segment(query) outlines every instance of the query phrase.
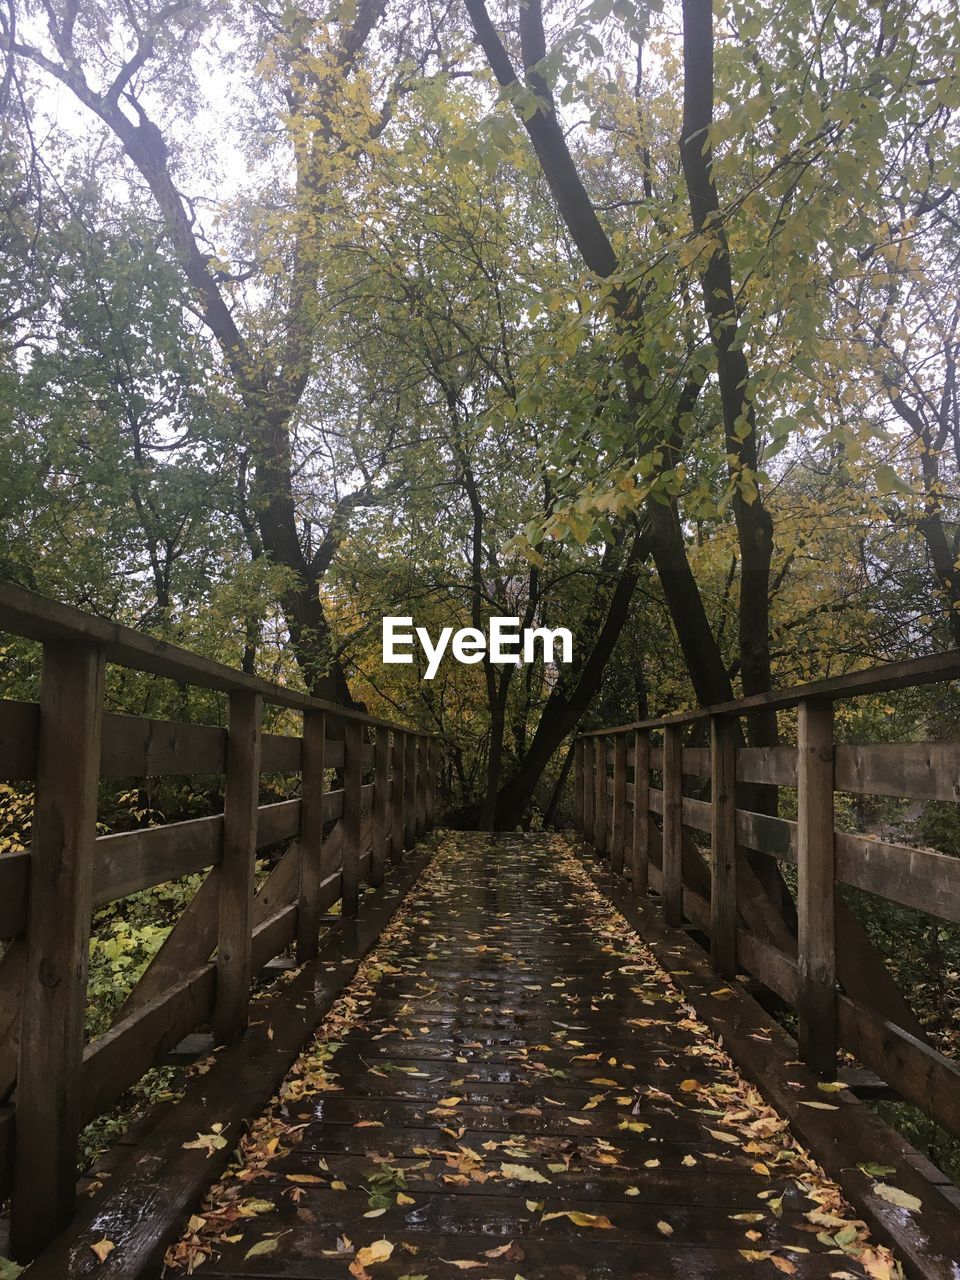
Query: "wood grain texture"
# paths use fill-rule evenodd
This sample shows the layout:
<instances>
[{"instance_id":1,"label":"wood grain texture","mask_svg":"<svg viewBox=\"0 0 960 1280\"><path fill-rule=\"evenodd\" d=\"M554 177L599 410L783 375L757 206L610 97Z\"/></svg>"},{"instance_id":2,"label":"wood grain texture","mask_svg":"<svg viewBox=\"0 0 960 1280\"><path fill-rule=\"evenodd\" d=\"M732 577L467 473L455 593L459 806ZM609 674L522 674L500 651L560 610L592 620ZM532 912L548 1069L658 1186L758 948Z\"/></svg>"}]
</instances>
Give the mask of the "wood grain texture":
<instances>
[{"instance_id":1,"label":"wood grain texture","mask_svg":"<svg viewBox=\"0 0 960 1280\"><path fill-rule=\"evenodd\" d=\"M361 795L363 783L363 725L351 720L344 725L344 745L345 755L343 792L344 798L342 870L342 911L345 916L356 916L359 904L359 861L361 850Z\"/></svg>"},{"instance_id":2,"label":"wood grain texture","mask_svg":"<svg viewBox=\"0 0 960 1280\"><path fill-rule=\"evenodd\" d=\"M714 717L711 723L711 869L710 934L712 963L723 977L732 978L736 971L737 871L736 811L736 773L737 723L728 717Z\"/></svg>"},{"instance_id":3,"label":"wood grain texture","mask_svg":"<svg viewBox=\"0 0 960 1280\"><path fill-rule=\"evenodd\" d=\"M103 651L85 645L53 642L44 645L35 809L32 833L31 889L24 974L17 1097L17 1142L11 1242L17 1258L29 1259L70 1217L75 1206L78 1140L81 1121L79 1073L83 1047L101 737L104 665Z\"/></svg>"},{"instance_id":4,"label":"wood grain texture","mask_svg":"<svg viewBox=\"0 0 960 1280\"><path fill-rule=\"evenodd\" d=\"M381 728L376 731L374 770L374 785L370 882L375 887L379 887L384 878L389 837L389 785L390 751L389 731Z\"/></svg>"},{"instance_id":5,"label":"wood grain texture","mask_svg":"<svg viewBox=\"0 0 960 1280\"><path fill-rule=\"evenodd\" d=\"M797 834L798 877L798 1046L803 1059L822 1074L835 1078L837 1045L836 982L833 704L827 701L802 702L798 714L798 811Z\"/></svg>"},{"instance_id":6,"label":"wood grain texture","mask_svg":"<svg viewBox=\"0 0 960 1280\"><path fill-rule=\"evenodd\" d=\"M648 891L650 855L650 820L649 797L650 765L650 740L648 731L639 730L634 733L633 754L634 779L631 796L633 817L631 861L633 890L639 897L645 897Z\"/></svg>"},{"instance_id":7,"label":"wood grain texture","mask_svg":"<svg viewBox=\"0 0 960 1280\"><path fill-rule=\"evenodd\" d=\"M627 835L627 806L626 802L627 768L627 737L621 734L616 736L614 743L613 776L612 783L611 866L616 874L623 874L624 867Z\"/></svg>"},{"instance_id":8,"label":"wood grain texture","mask_svg":"<svg viewBox=\"0 0 960 1280\"><path fill-rule=\"evenodd\" d=\"M406 736L403 732L393 731L391 755L391 769L392 773L390 803L390 857L392 863L398 864L402 861L405 844L405 789Z\"/></svg>"},{"instance_id":9,"label":"wood grain texture","mask_svg":"<svg viewBox=\"0 0 960 1280\"><path fill-rule=\"evenodd\" d=\"M212 874L218 885L217 980L214 1033L218 1043L225 1044L240 1036L246 1028L252 969L251 949L260 766L260 723L262 700L258 694L235 692L230 695L230 707L225 787L222 860Z\"/></svg>"},{"instance_id":10,"label":"wood grain texture","mask_svg":"<svg viewBox=\"0 0 960 1280\"><path fill-rule=\"evenodd\" d=\"M326 756L326 716L325 712L307 711L303 717L299 878L297 938L297 960L302 963L315 958L319 944L320 888L324 873L322 864Z\"/></svg>"},{"instance_id":11,"label":"wood grain texture","mask_svg":"<svg viewBox=\"0 0 960 1280\"><path fill-rule=\"evenodd\" d=\"M665 918L672 927L678 926L682 919L682 728L677 725L669 725L664 730L663 751L663 902Z\"/></svg>"}]
</instances>

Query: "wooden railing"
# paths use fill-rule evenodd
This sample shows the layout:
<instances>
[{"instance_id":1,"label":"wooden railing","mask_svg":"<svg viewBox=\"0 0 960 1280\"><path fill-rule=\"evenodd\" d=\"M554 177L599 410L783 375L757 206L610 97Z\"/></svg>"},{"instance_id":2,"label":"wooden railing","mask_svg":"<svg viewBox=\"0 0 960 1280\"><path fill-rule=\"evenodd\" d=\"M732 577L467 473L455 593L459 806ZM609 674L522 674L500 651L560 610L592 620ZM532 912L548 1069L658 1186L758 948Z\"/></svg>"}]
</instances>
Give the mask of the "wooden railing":
<instances>
[{"instance_id":1,"label":"wooden railing","mask_svg":"<svg viewBox=\"0 0 960 1280\"><path fill-rule=\"evenodd\" d=\"M856 924L836 890L844 884L954 924L960 922L960 858L835 829L835 792L955 802L960 798L960 742L848 745L834 741L834 704L840 700L960 678L960 650L700 710L584 733L575 744L575 825L618 874L628 877L638 896L655 890L667 924L677 927L686 921L709 939L710 961L723 978L747 971L797 1011L799 1056L825 1076L836 1077L838 1046L953 1134L960 1134L960 1065L929 1046L916 1023L911 1030L877 1011L866 983L837 979ZM796 933L758 928L756 854L796 868ZM741 719L755 710L784 711L796 708L796 746L744 747ZM796 821L776 816L776 788L796 788ZM710 847L698 850L694 833L706 833ZM686 734L710 746L684 744ZM684 794L697 789L705 798Z\"/></svg>"},{"instance_id":2,"label":"wooden railing","mask_svg":"<svg viewBox=\"0 0 960 1280\"><path fill-rule=\"evenodd\" d=\"M0 963L0 1096L9 1100L0 1110L0 1200L12 1193L12 1239L18 1258L32 1257L74 1212L80 1128L106 1110L160 1058L197 1026L211 1023L218 1045L240 1037L246 1027L250 986L267 962L295 943L298 962L316 957L324 914L340 901L342 916L356 915L362 883L381 884L388 858L396 863L432 825L440 746L436 737L326 703L21 590L0 583L0 630L43 642L40 704L0 700L0 780L33 784L35 800L30 850L0 855L0 938L9 940ZM84 1044L91 914L100 906L201 870L207 876L105 1034ZM224 774L223 814L96 837L100 778ZM104 669L111 663L228 695L228 728L104 714ZM300 798L260 806L262 773L300 774ZM302 713L302 736L276 735L260 729L264 702ZM257 851L291 842L257 890ZM328 791L324 776L335 769L343 787Z\"/></svg>"}]
</instances>

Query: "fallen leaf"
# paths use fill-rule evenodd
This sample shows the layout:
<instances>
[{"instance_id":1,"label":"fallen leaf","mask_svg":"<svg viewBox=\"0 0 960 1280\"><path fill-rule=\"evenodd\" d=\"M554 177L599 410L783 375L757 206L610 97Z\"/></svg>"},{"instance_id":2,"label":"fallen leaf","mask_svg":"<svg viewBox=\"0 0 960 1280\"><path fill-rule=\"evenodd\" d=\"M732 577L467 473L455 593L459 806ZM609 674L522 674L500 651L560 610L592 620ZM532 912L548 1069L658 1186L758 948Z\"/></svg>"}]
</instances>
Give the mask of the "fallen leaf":
<instances>
[{"instance_id":1,"label":"fallen leaf","mask_svg":"<svg viewBox=\"0 0 960 1280\"><path fill-rule=\"evenodd\" d=\"M115 1243L103 1237L99 1242L90 1245L90 1249L98 1259L99 1262L103 1263L111 1252L116 1248Z\"/></svg>"},{"instance_id":2,"label":"fallen leaf","mask_svg":"<svg viewBox=\"0 0 960 1280\"><path fill-rule=\"evenodd\" d=\"M923 1202L915 1196L897 1187L881 1182L874 1185L872 1192L887 1202L912 1212L920 1211Z\"/></svg>"},{"instance_id":3,"label":"fallen leaf","mask_svg":"<svg viewBox=\"0 0 960 1280\"><path fill-rule=\"evenodd\" d=\"M387 1261L392 1255L395 1246L387 1239L381 1239L366 1247L360 1249L356 1255L357 1262L364 1267Z\"/></svg>"},{"instance_id":4,"label":"fallen leaf","mask_svg":"<svg viewBox=\"0 0 960 1280\"><path fill-rule=\"evenodd\" d=\"M674 1232L673 1227L667 1222L663 1220L659 1220L656 1225L659 1232L666 1236L672 1236Z\"/></svg>"},{"instance_id":5,"label":"fallen leaf","mask_svg":"<svg viewBox=\"0 0 960 1280\"><path fill-rule=\"evenodd\" d=\"M613 1229L614 1225L606 1215L592 1214L574 1210L567 1210L544 1214L541 1221L546 1222L565 1217L577 1226L601 1229Z\"/></svg>"},{"instance_id":6,"label":"fallen leaf","mask_svg":"<svg viewBox=\"0 0 960 1280\"><path fill-rule=\"evenodd\" d=\"M526 1165L501 1163L500 1170L504 1177L532 1183L538 1183L549 1184L550 1180L544 1177L538 1170Z\"/></svg>"},{"instance_id":7,"label":"fallen leaf","mask_svg":"<svg viewBox=\"0 0 960 1280\"><path fill-rule=\"evenodd\" d=\"M244 1256L244 1260L269 1254L277 1250L278 1246L278 1241L274 1238L267 1238L256 1243L248 1250Z\"/></svg>"}]
</instances>

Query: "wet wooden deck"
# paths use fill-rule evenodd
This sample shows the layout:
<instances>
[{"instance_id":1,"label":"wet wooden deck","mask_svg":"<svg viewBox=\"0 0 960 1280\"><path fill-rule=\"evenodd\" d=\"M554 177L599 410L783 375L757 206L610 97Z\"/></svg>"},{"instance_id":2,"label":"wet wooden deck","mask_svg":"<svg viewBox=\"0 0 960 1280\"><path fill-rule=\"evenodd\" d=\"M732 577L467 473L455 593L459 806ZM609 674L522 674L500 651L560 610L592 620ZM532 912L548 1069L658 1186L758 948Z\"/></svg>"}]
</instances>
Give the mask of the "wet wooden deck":
<instances>
[{"instance_id":1,"label":"wet wooden deck","mask_svg":"<svg viewBox=\"0 0 960 1280\"><path fill-rule=\"evenodd\" d=\"M888 1275L889 1254L873 1250L834 1188L795 1145L784 1122L744 1083L662 968L608 905L558 837L485 837L470 833L440 853L286 1085L282 1099L258 1121L246 1146L244 1165L216 1189L168 1259L210 1277L411 1280L470 1275L486 1280L733 1276L865 1274Z\"/></svg>"}]
</instances>

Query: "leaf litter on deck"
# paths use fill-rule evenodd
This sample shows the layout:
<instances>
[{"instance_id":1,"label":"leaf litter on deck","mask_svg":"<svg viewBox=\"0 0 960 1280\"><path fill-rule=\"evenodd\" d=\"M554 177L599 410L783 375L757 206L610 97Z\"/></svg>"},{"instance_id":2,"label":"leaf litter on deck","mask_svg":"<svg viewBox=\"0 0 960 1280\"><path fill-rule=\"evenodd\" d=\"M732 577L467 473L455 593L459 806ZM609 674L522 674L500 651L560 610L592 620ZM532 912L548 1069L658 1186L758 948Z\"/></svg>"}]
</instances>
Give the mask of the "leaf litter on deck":
<instances>
[{"instance_id":1,"label":"leaf litter on deck","mask_svg":"<svg viewBox=\"0 0 960 1280\"><path fill-rule=\"evenodd\" d=\"M214 1188L165 1257L167 1271L191 1274L220 1255L270 1259L282 1249L291 1206L297 1223L311 1224L316 1217L303 1202L312 1193L344 1194L344 1210L320 1253L357 1280L374 1280L385 1268L403 1280L425 1280L459 1271L495 1280L532 1280L541 1264L524 1265L528 1252L561 1224L601 1250L617 1232L615 1198L638 1211L642 1177L664 1173L659 1156L630 1166L622 1142L644 1141L660 1115L696 1120L701 1134L676 1163L691 1178L690 1205L697 1204L699 1176L740 1160L764 1185L740 1211L727 1213L735 1257L763 1272L797 1275L810 1254L828 1254L831 1276L897 1280L903 1273L887 1248L874 1244L833 1183L794 1139L786 1122L739 1073L659 963L601 895L563 837L499 837L503 857L540 858L554 880L575 889L585 935L611 966L604 978L626 980L632 1005L619 1046L663 1029L685 1033L681 1052L690 1064L672 1089L630 1080L636 1064L590 1041L590 1015L600 1016L615 995L602 984L585 997L576 994L574 976L536 970L523 955L522 939L511 937L511 913L491 910L483 928L461 930L462 950L442 930L457 927L457 901L474 867L479 871L490 838L472 833L443 833L434 860L284 1082L274 1102L240 1142L240 1158ZM524 999L561 1002L548 1043L511 1044L508 1062L522 1107L507 1102L499 1111L537 1123L546 1114L562 1133L518 1132L481 1141L482 1128L465 1141L471 1121L492 1109L467 1102L472 1089L483 1090L484 1072L473 1069L491 1055L479 1041L452 1045L449 1059L419 1062L416 1042L429 1033L429 1000L443 996L432 967L450 953L465 967L482 964L509 978ZM372 1044L395 1038L408 1043L415 1064L363 1058L362 1079L410 1082L413 1094L384 1094L383 1098L421 1101L444 1143L414 1148L412 1158L377 1143L380 1119L360 1118L351 1127L370 1131L358 1178L356 1156L316 1155L309 1172L292 1172L280 1166L301 1148L312 1121L298 1119L304 1105L344 1091L336 1056L360 1034ZM405 1213L417 1214L418 1198L491 1185L523 1214L524 1235L470 1256L422 1258L425 1236L406 1227ZM671 1222L670 1205L650 1204L649 1230L667 1249L683 1243L683 1214ZM605 1186L601 1213L595 1198L578 1202L576 1180L622 1171L631 1184ZM381 985L396 978L404 989L387 1019L369 1016ZM550 1096L572 1086L594 1091L576 1103ZM797 1242L782 1242L785 1198ZM593 1117L614 1115L607 1134L591 1134ZM895 1186L885 1183L880 1193L899 1205ZM504 1006L483 1011L508 1017L516 1010ZM667 1061L655 1059L669 1085ZM365 1101L378 1103L375 1086Z\"/></svg>"}]
</instances>

